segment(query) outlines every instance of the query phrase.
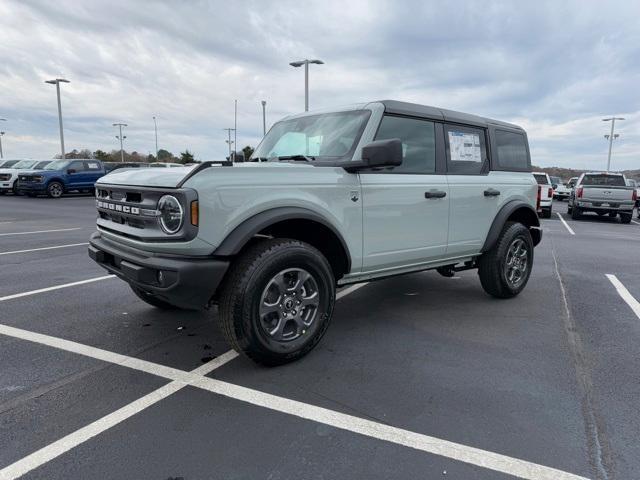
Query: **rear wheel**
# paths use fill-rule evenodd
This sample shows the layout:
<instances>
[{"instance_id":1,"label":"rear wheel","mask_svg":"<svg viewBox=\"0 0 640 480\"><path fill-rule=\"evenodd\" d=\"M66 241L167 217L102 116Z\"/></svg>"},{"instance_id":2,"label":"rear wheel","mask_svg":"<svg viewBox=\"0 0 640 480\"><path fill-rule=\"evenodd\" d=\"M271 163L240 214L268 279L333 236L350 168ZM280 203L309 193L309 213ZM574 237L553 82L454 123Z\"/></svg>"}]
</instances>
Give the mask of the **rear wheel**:
<instances>
[{"instance_id":1,"label":"rear wheel","mask_svg":"<svg viewBox=\"0 0 640 480\"><path fill-rule=\"evenodd\" d=\"M162 300L143 290L136 286L130 284L131 289L135 295L148 304L157 308L165 310L173 310L178 308L173 305Z\"/></svg>"},{"instance_id":2,"label":"rear wheel","mask_svg":"<svg viewBox=\"0 0 640 480\"><path fill-rule=\"evenodd\" d=\"M59 182L53 181L47 187L47 193L49 197L54 198L59 198L63 195L64 191L64 189L63 185Z\"/></svg>"},{"instance_id":3,"label":"rear wheel","mask_svg":"<svg viewBox=\"0 0 640 480\"><path fill-rule=\"evenodd\" d=\"M582 217L582 213L580 209L577 207L573 207L572 211L571 212L571 217L573 220L577 220L581 218Z\"/></svg>"},{"instance_id":4,"label":"rear wheel","mask_svg":"<svg viewBox=\"0 0 640 480\"><path fill-rule=\"evenodd\" d=\"M545 218L551 218L552 214L552 207L547 208L549 209L543 209L542 212L542 217Z\"/></svg>"},{"instance_id":5,"label":"rear wheel","mask_svg":"<svg viewBox=\"0 0 640 480\"><path fill-rule=\"evenodd\" d=\"M498 298L510 298L519 294L527 284L531 272L533 261L533 242L528 228L524 224L513 222L507 222L504 227L496 243L491 250L480 256L478 272L483 289L489 294Z\"/></svg>"},{"instance_id":6,"label":"rear wheel","mask_svg":"<svg viewBox=\"0 0 640 480\"><path fill-rule=\"evenodd\" d=\"M620 214L621 222L624 224L628 224L631 222L632 218L632 213L622 213Z\"/></svg>"},{"instance_id":7,"label":"rear wheel","mask_svg":"<svg viewBox=\"0 0 640 480\"><path fill-rule=\"evenodd\" d=\"M331 319L335 298L335 281L329 264L326 259L317 249L301 241L285 239L270 239L250 247L233 265L222 288L219 307L219 321L224 335L233 348L258 363L271 366L287 363L301 358L316 346L326 331Z\"/></svg>"}]
</instances>

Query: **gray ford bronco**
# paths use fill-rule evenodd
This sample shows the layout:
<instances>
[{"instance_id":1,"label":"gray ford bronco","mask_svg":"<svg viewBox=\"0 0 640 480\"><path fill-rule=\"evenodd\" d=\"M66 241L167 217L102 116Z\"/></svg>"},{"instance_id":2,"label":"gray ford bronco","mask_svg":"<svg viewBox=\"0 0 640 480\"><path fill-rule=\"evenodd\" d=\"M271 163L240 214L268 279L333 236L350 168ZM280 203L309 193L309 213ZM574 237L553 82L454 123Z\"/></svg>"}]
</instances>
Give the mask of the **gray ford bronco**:
<instances>
[{"instance_id":1,"label":"gray ford bronco","mask_svg":"<svg viewBox=\"0 0 640 480\"><path fill-rule=\"evenodd\" d=\"M462 113L395 101L376 102L289 116L274 125L246 163L206 162L191 168L118 170L101 178L96 185L97 231L90 237L89 256L107 270L129 283L136 296L157 308L207 309L217 304L221 329L233 348L262 364L275 365L299 359L317 345L331 321L337 287L402 274L434 269L447 278L460 270L477 269L482 288L493 297L508 298L520 294L530 277L535 249L542 236L536 210L538 187L532 175L527 135L519 126Z\"/></svg>"}]
</instances>

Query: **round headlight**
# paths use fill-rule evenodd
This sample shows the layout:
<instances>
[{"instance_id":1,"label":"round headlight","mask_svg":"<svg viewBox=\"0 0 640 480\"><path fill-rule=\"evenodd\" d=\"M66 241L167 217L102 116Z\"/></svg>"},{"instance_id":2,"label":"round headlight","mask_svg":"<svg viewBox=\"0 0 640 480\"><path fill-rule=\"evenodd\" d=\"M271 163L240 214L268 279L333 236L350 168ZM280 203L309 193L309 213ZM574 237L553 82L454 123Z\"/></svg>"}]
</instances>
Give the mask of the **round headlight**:
<instances>
[{"instance_id":1,"label":"round headlight","mask_svg":"<svg viewBox=\"0 0 640 480\"><path fill-rule=\"evenodd\" d=\"M183 209L179 201L174 197L170 195L164 195L159 201L158 206L160 223L164 231L169 234L175 234L181 228L183 220Z\"/></svg>"}]
</instances>

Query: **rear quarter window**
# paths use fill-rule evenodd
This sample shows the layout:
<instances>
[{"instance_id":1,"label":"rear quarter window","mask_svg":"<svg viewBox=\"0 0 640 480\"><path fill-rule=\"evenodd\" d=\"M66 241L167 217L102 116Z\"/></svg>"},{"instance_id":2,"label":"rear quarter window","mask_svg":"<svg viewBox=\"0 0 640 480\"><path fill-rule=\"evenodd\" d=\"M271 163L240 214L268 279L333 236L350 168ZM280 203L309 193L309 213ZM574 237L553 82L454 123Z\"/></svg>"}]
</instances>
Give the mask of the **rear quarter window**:
<instances>
[{"instance_id":1,"label":"rear quarter window","mask_svg":"<svg viewBox=\"0 0 640 480\"><path fill-rule=\"evenodd\" d=\"M524 135L520 133L505 131L495 129L496 159L498 168L504 170L514 170L518 171L525 170L530 170L530 165L526 139Z\"/></svg>"}]
</instances>

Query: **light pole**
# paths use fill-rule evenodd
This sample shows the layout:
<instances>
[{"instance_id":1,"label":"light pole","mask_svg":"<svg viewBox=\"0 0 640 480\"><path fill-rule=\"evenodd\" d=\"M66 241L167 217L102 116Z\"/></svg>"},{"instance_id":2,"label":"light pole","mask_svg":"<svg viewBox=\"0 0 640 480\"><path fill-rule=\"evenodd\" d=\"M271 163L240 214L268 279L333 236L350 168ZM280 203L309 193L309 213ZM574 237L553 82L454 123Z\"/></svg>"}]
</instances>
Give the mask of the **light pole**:
<instances>
[{"instance_id":1,"label":"light pole","mask_svg":"<svg viewBox=\"0 0 640 480\"><path fill-rule=\"evenodd\" d=\"M607 118L601 120L605 122L611 121L611 131L609 135L605 135L605 137L609 142L608 156L607 165L607 172L610 171L610 167L612 150L612 146L614 138L618 138L620 135L614 135L614 131L615 125L616 120L621 120L622 122L626 118L618 117L611 117Z\"/></svg>"},{"instance_id":2,"label":"light pole","mask_svg":"<svg viewBox=\"0 0 640 480\"><path fill-rule=\"evenodd\" d=\"M4 131L0 131L0 159L4 158L3 157L2 141L2 137L5 133ZM6 119L2 118L0 118L0 121L6 121Z\"/></svg>"},{"instance_id":3,"label":"light pole","mask_svg":"<svg viewBox=\"0 0 640 480\"><path fill-rule=\"evenodd\" d=\"M307 59L299 61L291 62L290 65L297 68L298 67L305 66L305 111L309 111L309 64L324 64L324 62L320 60L316 59L312 60Z\"/></svg>"},{"instance_id":4,"label":"light pole","mask_svg":"<svg viewBox=\"0 0 640 480\"><path fill-rule=\"evenodd\" d=\"M229 153L229 161L233 161L231 154L232 149L232 145L234 142L235 141L231 140L231 132L234 131L235 133L235 129L231 128L226 128L222 130L224 130L228 132L228 140L224 141L227 143L228 143Z\"/></svg>"},{"instance_id":5,"label":"light pole","mask_svg":"<svg viewBox=\"0 0 640 480\"><path fill-rule=\"evenodd\" d=\"M262 106L263 120L263 136L267 135L266 134L266 101L262 100L261 102Z\"/></svg>"},{"instance_id":6,"label":"light pole","mask_svg":"<svg viewBox=\"0 0 640 480\"><path fill-rule=\"evenodd\" d=\"M49 80L45 81L45 83L52 84L56 84L57 98L58 107L59 123L60 134L61 148L61 159L65 159L65 152L63 130L63 125L61 109L60 84L61 83L70 83L70 81L65 79L59 78L55 78L57 79Z\"/></svg>"},{"instance_id":7,"label":"light pole","mask_svg":"<svg viewBox=\"0 0 640 480\"><path fill-rule=\"evenodd\" d=\"M156 116L153 116L155 132L155 147L156 157L156 161L158 161L158 134L157 127Z\"/></svg>"},{"instance_id":8,"label":"light pole","mask_svg":"<svg viewBox=\"0 0 640 480\"><path fill-rule=\"evenodd\" d=\"M123 137L122 132L122 126L127 127L128 125L124 123L114 123L113 126L118 126L119 128L119 135L115 136L120 140L121 150L120 148L121 154L121 162L124 162L123 140L126 136Z\"/></svg>"}]
</instances>

